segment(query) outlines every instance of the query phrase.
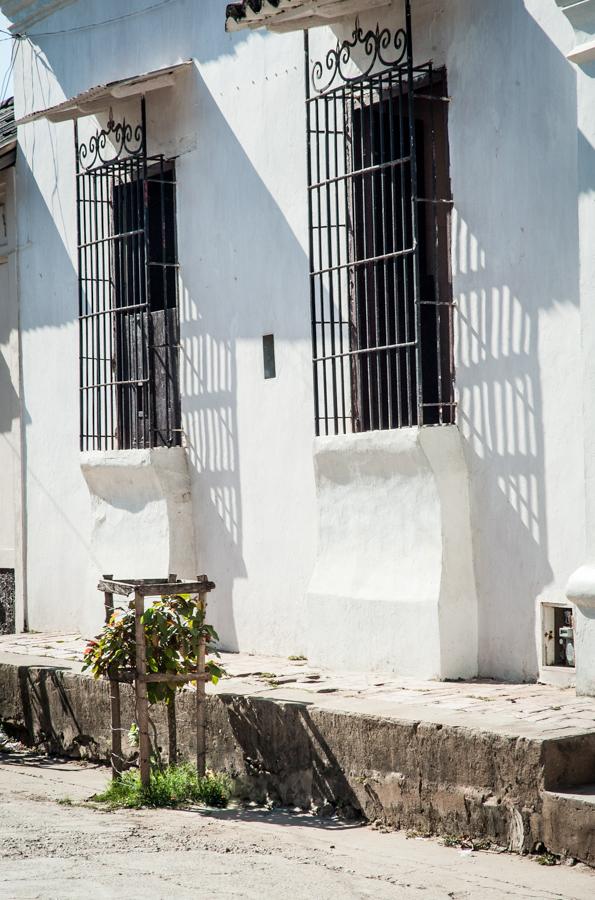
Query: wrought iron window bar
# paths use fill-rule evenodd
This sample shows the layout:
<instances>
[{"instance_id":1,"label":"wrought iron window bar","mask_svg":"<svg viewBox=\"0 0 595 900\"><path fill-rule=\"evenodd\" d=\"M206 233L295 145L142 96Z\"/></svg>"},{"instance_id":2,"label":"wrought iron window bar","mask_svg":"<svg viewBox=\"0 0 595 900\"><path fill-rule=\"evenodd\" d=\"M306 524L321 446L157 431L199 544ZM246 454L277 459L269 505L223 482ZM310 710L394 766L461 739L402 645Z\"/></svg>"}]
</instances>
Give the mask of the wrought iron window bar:
<instances>
[{"instance_id":1,"label":"wrought iron window bar","mask_svg":"<svg viewBox=\"0 0 595 900\"><path fill-rule=\"evenodd\" d=\"M80 445L82 450L128 449L178 445L181 441L178 346L179 342L177 254L175 231L175 167L161 155L147 155L145 101L142 97L139 124L111 119L85 141L80 138L78 120L75 124L79 293Z\"/></svg>"},{"instance_id":2,"label":"wrought iron window bar","mask_svg":"<svg viewBox=\"0 0 595 900\"><path fill-rule=\"evenodd\" d=\"M305 31L306 103L307 120L311 328L316 434L331 434L453 422L455 413L452 320L453 306L449 267L449 230L450 198L445 112L448 101L444 73L430 64L413 65L410 2L404 0L405 26L393 32L379 26L364 32L357 21L350 37L328 51L323 60L311 60L309 37Z\"/></svg>"}]
</instances>

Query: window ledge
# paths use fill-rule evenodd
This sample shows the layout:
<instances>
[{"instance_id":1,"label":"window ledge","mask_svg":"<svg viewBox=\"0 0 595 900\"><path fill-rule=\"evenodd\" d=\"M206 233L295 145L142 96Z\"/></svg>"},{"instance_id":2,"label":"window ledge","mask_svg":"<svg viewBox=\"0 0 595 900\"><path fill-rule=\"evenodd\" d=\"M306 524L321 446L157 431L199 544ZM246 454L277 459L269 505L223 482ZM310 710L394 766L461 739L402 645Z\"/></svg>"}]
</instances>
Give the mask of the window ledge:
<instances>
[{"instance_id":1,"label":"window ledge","mask_svg":"<svg viewBox=\"0 0 595 900\"><path fill-rule=\"evenodd\" d=\"M98 575L111 571L119 577L154 577L170 572L194 577L196 566L190 480L186 451L184 447L113 451L87 451L81 454L80 466L90 494L93 516L91 539L92 554L98 566Z\"/></svg>"}]
</instances>

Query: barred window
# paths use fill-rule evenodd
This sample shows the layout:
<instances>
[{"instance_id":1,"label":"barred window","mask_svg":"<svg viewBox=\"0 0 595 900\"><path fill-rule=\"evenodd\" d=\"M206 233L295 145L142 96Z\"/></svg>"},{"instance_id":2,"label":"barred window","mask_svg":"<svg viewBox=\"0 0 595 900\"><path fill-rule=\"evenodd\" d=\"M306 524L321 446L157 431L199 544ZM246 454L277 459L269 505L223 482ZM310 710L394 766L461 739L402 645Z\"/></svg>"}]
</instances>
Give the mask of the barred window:
<instances>
[{"instance_id":1,"label":"barred window","mask_svg":"<svg viewBox=\"0 0 595 900\"><path fill-rule=\"evenodd\" d=\"M180 445L181 419L178 352L179 328L174 163L159 156L147 157L143 106L142 124L134 128L126 122L108 122L107 128L93 135L86 143L80 143L76 129L79 251L80 409L81 449L128 449Z\"/></svg>"},{"instance_id":2,"label":"barred window","mask_svg":"<svg viewBox=\"0 0 595 900\"><path fill-rule=\"evenodd\" d=\"M410 23L393 37L386 29L364 33L357 23L352 38L327 55L325 67L310 60L307 103L308 115L311 303L316 434L333 434L420 425L449 424L454 421L454 379L452 355L452 292L450 278L449 221L451 206L448 157L446 73L429 65L414 67L410 60ZM344 66L355 48L372 56L369 72L349 78ZM386 49L393 47L394 60L387 64Z\"/></svg>"}]
</instances>

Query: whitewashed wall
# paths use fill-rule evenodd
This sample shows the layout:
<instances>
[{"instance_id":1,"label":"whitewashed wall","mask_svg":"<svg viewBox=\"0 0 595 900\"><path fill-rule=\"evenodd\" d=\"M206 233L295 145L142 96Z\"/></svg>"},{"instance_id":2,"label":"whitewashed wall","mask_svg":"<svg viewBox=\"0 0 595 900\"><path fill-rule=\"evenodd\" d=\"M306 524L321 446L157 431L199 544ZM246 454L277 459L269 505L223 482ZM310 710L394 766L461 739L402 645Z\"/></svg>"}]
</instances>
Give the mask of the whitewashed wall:
<instances>
[{"instance_id":1,"label":"whitewashed wall","mask_svg":"<svg viewBox=\"0 0 595 900\"><path fill-rule=\"evenodd\" d=\"M18 273L16 243L15 170L11 167L0 171L0 568L15 569L17 595L16 614L17 627L23 628L22 586L20 561L21 555L21 497L20 490L21 450L19 383L19 346L18 323L17 280Z\"/></svg>"},{"instance_id":2,"label":"whitewashed wall","mask_svg":"<svg viewBox=\"0 0 595 900\"><path fill-rule=\"evenodd\" d=\"M305 652L317 623L306 615L304 598L314 565L317 517L312 455L313 422L309 334L303 49L302 34L242 33L232 38L223 32L225 2L178 0L163 9L110 26L43 37L21 47L15 79L17 116L50 105L89 87L192 58L195 67L174 91L148 97L149 129L153 147L178 156L178 228L182 286L182 387L199 568L218 583L213 616L227 646L283 654ZM576 197L576 84L563 52L571 37L562 13L546 0L427 0L414 6L415 57L448 66L450 151L453 198L453 270L457 315L457 378L463 451L468 471L480 672L527 679L537 675L536 606L539 599L561 599L568 574L580 563L584 542L581 386L577 360L580 338ZM92 547L92 509L78 451L78 363L73 125L42 122L21 128L19 176L24 393L27 451L27 559L29 621L35 629L74 625L90 630L101 618L93 580L109 562ZM69 6L31 31L58 31L122 14L122 2L94 0ZM278 378L263 380L261 335L275 333ZM338 616L329 647L352 640L349 618ZM336 26L317 33L315 43L329 45L346 30ZM396 623L380 611L374 624L379 634ZM152 534L142 534L149 563L153 557ZM384 20L397 22L397 12L387 11ZM146 5L130 0L126 10Z\"/></svg>"}]
</instances>

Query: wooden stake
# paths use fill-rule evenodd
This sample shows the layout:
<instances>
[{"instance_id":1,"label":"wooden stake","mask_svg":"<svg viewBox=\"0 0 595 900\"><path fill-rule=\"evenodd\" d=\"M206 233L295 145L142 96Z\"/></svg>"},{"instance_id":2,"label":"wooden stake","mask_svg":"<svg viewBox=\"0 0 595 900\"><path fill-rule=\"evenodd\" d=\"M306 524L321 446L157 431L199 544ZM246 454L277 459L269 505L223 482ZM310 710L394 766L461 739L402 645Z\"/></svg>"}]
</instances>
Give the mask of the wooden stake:
<instances>
[{"instance_id":1,"label":"wooden stake","mask_svg":"<svg viewBox=\"0 0 595 900\"><path fill-rule=\"evenodd\" d=\"M175 702L175 693L167 704L168 733L169 743L168 762L170 766L177 764L177 726Z\"/></svg>"},{"instance_id":2,"label":"wooden stake","mask_svg":"<svg viewBox=\"0 0 595 900\"><path fill-rule=\"evenodd\" d=\"M150 783L150 742L148 728L148 706L147 685L143 678L146 674L146 649L144 629L142 621L144 610L144 596L136 589L134 593L135 616L136 664L136 671L137 677L135 681L136 703L136 715L139 734L139 764L142 787L148 787Z\"/></svg>"},{"instance_id":3,"label":"wooden stake","mask_svg":"<svg viewBox=\"0 0 595 900\"><path fill-rule=\"evenodd\" d=\"M196 748L197 772L199 776L204 776L206 769L206 694L206 685L204 677L205 671L206 641L203 636L199 642L197 658L197 673L199 677L196 682ZM198 594L198 605L202 612L203 624L206 618L206 593Z\"/></svg>"},{"instance_id":4,"label":"wooden stake","mask_svg":"<svg viewBox=\"0 0 595 900\"><path fill-rule=\"evenodd\" d=\"M121 775L122 767L121 713L120 694L119 682L111 679L109 681L110 691L111 733L111 751L110 758L113 780L119 780ZM104 592L105 619L106 625L109 621L114 611L113 593L108 592ZM104 580L111 580L113 575L103 575Z\"/></svg>"},{"instance_id":5,"label":"wooden stake","mask_svg":"<svg viewBox=\"0 0 595 900\"><path fill-rule=\"evenodd\" d=\"M169 746L168 759L169 765L172 766L177 763L177 732L176 709L175 702L176 698L174 693L167 705L168 735ZM168 579L169 583L175 583L178 576L174 573L170 573Z\"/></svg>"}]
</instances>

